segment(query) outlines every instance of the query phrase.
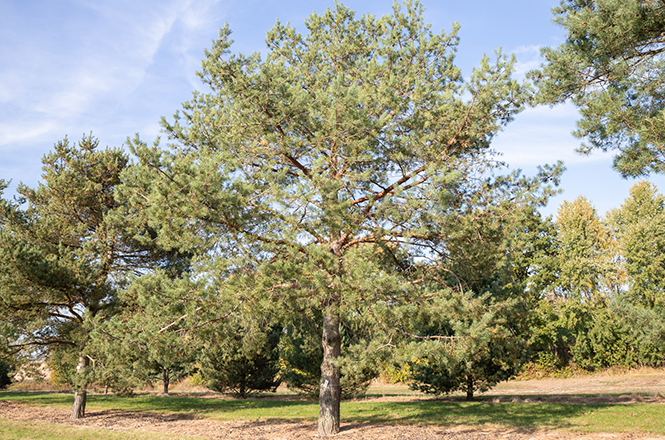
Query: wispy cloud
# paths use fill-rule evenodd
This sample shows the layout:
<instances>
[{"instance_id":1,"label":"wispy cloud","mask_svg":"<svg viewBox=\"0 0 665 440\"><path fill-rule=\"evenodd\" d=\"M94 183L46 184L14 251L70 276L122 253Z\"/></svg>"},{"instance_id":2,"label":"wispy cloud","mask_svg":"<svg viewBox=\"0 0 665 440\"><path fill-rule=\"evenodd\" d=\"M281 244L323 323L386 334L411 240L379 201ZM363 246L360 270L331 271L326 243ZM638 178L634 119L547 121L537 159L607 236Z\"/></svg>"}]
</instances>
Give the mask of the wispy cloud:
<instances>
[{"instance_id":1,"label":"wispy cloud","mask_svg":"<svg viewBox=\"0 0 665 440\"><path fill-rule=\"evenodd\" d=\"M529 109L517 116L516 120L509 124L505 131L500 133L493 143L493 147L504 155L502 159L514 167L528 167L562 160L567 164L576 164L606 161L611 154L605 154L595 153L588 156L579 154L575 150L580 144L581 140L572 136L571 130L579 116L578 112L574 105L568 103L552 107L543 106Z\"/></svg>"},{"instance_id":2,"label":"wispy cloud","mask_svg":"<svg viewBox=\"0 0 665 440\"><path fill-rule=\"evenodd\" d=\"M38 140L42 141L46 140L48 135L57 127L54 121L40 121L28 122L22 121L18 124L15 120L10 122L0 122L0 145L5 145L20 144L30 140ZM3 156L7 151L6 147L3 151Z\"/></svg>"},{"instance_id":3,"label":"wispy cloud","mask_svg":"<svg viewBox=\"0 0 665 440\"><path fill-rule=\"evenodd\" d=\"M513 50L516 58L515 70L514 74L519 77L523 77L526 73L539 67L543 60L540 54L541 46L535 45L529 46L520 46Z\"/></svg>"},{"instance_id":4,"label":"wispy cloud","mask_svg":"<svg viewBox=\"0 0 665 440\"><path fill-rule=\"evenodd\" d=\"M182 75L186 77L192 88L198 89L201 85L196 73L201 67L201 61L204 49L210 46L210 41L217 36L217 31L224 17L224 13L218 8L219 0L190 0L181 5L178 14L178 20L181 25L178 29L179 31L172 48L179 58Z\"/></svg>"},{"instance_id":5,"label":"wispy cloud","mask_svg":"<svg viewBox=\"0 0 665 440\"><path fill-rule=\"evenodd\" d=\"M53 19L51 8L26 7L17 6L0 19L1 35L7 43L0 50L0 58L4 61L0 71L0 118L0 148L6 150L14 144L40 140L50 134L52 139L62 138L64 126L76 126L75 120L89 124L90 114L105 115L111 113L146 80L146 75L167 40L178 42L168 49L179 53L181 57L180 75L194 83L195 64L200 61L203 44L210 41L210 34L215 35L219 14L213 11L217 2L213 0L199 0L159 2L77 0L68 4L56 20L63 22L61 26L42 27L42 23ZM176 29L178 34L176 38L168 39ZM89 131L88 126L75 131Z\"/></svg>"}]
</instances>

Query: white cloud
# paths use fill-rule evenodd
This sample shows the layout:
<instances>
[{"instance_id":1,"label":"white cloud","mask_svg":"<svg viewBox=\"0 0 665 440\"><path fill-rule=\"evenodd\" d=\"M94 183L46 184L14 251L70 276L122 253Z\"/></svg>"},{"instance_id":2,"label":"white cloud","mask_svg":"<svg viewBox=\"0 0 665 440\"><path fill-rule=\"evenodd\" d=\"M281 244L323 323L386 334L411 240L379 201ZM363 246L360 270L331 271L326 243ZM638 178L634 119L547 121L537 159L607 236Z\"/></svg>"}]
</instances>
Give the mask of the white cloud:
<instances>
[{"instance_id":1,"label":"white cloud","mask_svg":"<svg viewBox=\"0 0 665 440\"><path fill-rule=\"evenodd\" d=\"M0 116L3 122L0 126L0 147L5 151L16 142L41 141L44 137L61 138L64 126L77 126L76 121L90 121L90 115L103 115L122 105L123 100L141 85L165 39L179 23L183 23L178 50L186 61L181 68L192 76L195 72L193 46L201 51L200 34L205 34L217 18L211 10L216 3L212 0L157 2L77 0L63 16L53 18L63 25L44 28L38 27L49 12L38 8L17 11L15 17L5 19L3 35L9 44L0 49L0 57L4 62L0 69ZM82 36L74 35L74 30L80 30ZM197 62L202 57L197 52Z\"/></svg>"},{"instance_id":2,"label":"white cloud","mask_svg":"<svg viewBox=\"0 0 665 440\"><path fill-rule=\"evenodd\" d=\"M543 60L540 54L541 46L535 45L528 46L520 46L513 50L517 61L515 65L515 76L522 77L529 71L536 69L539 67Z\"/></svg>"},{"instance_id":3,"label":"white cloud","mask_svg":"<svg viewBox=\"0 0 665 440\"><path fill-rule=\"evenodd\" d=\"M194 0L184 3L181 7L179 13L179 20L182 25L182 30L179 34L173 48L180 58L180 66L182 74L186 78L193 89L198 89L202 86L196 74L201 68L201 60L203 56L203 50L209 46L212 39L217 37L220 24L225 16L216 7L220 0Z\"/></svg>"},{"instance_id":4,"label":"white cloud","mask_svg":"<svg viewBox=\"0 0 665 440\"><path fill-rule=\"evenodd\" d=\"M513 167L531 166L563 160L567 164L576 164L606 161L613 154L596 152L588 156L576 153L575 149L580 145L581 140L572 136L571 132L575 129L575 125L579 115L574 105L568 103L552 107L542 106L528 109L517 116L515 121L509 124L504 132L499 133L492 144L495 149L503 154L503 159Z\"/></svg>"},{"instance_id":5,"label":"white cloud","mask_svg":"<svg viewBox=\"0 0 665 440\"><path fill-rule=\"evenodd\" d=\"M36 118L35 121L16 123L15 121L11 122L4 122L0 123L0 145L8 147L3 147L3 155L7 153L9 146L18 144L22 144L28 141L35 140L42 141L47 139L50 134L58 127L53 121L41 121Z\"/></svg>"}]
</instances>

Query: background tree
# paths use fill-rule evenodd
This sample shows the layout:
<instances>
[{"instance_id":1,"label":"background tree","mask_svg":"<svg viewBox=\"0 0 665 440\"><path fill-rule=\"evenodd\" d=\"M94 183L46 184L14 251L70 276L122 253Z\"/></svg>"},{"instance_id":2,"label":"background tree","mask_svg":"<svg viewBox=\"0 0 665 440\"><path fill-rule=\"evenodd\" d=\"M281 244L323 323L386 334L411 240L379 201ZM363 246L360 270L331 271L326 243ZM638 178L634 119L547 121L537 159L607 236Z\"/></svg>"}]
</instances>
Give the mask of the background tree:
<instances>
[{"instance_id":1,"label":"background tree","mask_svg":"<svg viewBox=\"0 0 665 440\"><path fill-rule=\"evenodd\" d=\"M284 333L281 337L279 351L282 364L280 376L290 389L302 395L311 398L320 395L320 367L323 357L323 349L320 342L321 311L311 315L286 323ZM346 354L344 363L340 363L340 393L342 399L354 398L364 393L370 385L372 379L378 377L377 360L364 352L369 344L369 340L372 335L367 333L367 327L358 321L357 316L341 315L340 320L340 334L342 349Z\"/></svg>"},{"instance_id":2,"label":"background tree","mask_svg":"<svg viewBox=\"0 0 665 440\"><path fill-rule=\"evenodd\" d=\"M617 151L613 167L624 176L638 176L652 172L663 173L665 169L665 86L662 73L665 66L665 38L662 33L665 28L665 4L656 0L562 0L559 7L554 8L554 21L564 27L567 32L567 40L556 49L546 48L541 51L547 61L540 71L530 73L539 87L539 101L546 103L558 103L570 98L580 110L582 116L574 135L586 139L578 151L587 154L596 149Z\"/></svg>"},{"instance_id":3,"label":"background tree","mask_svg":"<svg viewBox=\"0 0 665 440\"><path fill-rule=\"evenodd\" d=\"M470 401L476 390L484 391L516 374L526 357L527 327L529 310L534 301L527 292L532 261L540 251L537 237L547 229L536 210L540 200L514 190L523 188L509 185L489 186L478 192L484 198L473 203L462 203L453 225L447 226L446 253L440 265L443 270L437 278L445 290L434 299L418 305L413 317L403 322L405 330L409 325L421 342L411 344L415 351L409 353L412 387L428 393L436 394L465 390Z\"/></svg>"},{"instance_id":4,"label":"background tree","mask_svg":"<svg viewBox=\"0 0 665 440\"><path fill-rule=\"evenodd\" d=\"M650 182L639 182L632 187L630 195L621 207L609 212L605 221L599 218L591 206L583 197L561 204L557 221L558 232L553 251L536 270L544 272L552 271L552 276L545 276L544 294L553 289L561 296L547 294L538 304L531 325L531 344L536 364L547 369L565 368L572 362L578 367L591 370L613 366L632 367L639 365L658 365L662 360L662 345L659 338L662 331L662 287L663 213L665 199Z\"/></svg>"},{"instance_id":5,"label":"background tree","mask_svg":"<svg viewBox=\"0 0 665 440\"><path fill-rule=\"evenodd\" d=\"M457 43L456 29L450 34L432 33L422 18L422 7L416 2L406 2L404 12L395 4L394 13L378 19L367 15L356 20L352 11L340 4L320 15L312 14L306 22L306 36L279 23L267 34L267 55L230 55L230 31L225 27L205 57L201 77L210 92L195 94L171 123L163 121L171 143L168 150L153 149L136 140L131 147L141 162L127 179L152 183L147 192L133 190L148 187L140 183L127 186L126 195L137 204L143 204L151 216L151 226L161 225L169 240L207 248L236 272L231 282L245 284L238 294L244 298L251 292L255 301L300 314L321 310L323 359L321 364L319 434L326 437L339 431L341 337L340 320L345 313L361 313L371 305L397 305L424 291L423 285L409 278L420 275L406 269L419 258L437 264L430 256L445 253L445 231L441 227L450 202L478 189L478 182L488 178L498 165L491 157L490 140L523 107L523 90L511 77L512 63L499 54L493 61L485 57L466 82L453 62ZM379 249L392 256L392 265L379 264L371 258ZM560 169L545 170L539 178L545 180L557 175ZM529 191L543 191L535 182Z\"/></svg>"},{"instance_id":6,"label":"background tree","mask_svg":"<svg viewBox=\"0 0 665 440\"><path fill-rule=\"evenodd\" d=\"M114 379L117 375L125 378L117 385L109 381L109 386L121 392L127 392L134 385L151 383L155 380L162 382L163 393L168 395L170 383L184 376L194 368L196 353L200 347L195 335L188 328L192 319L186 319L202 306L192 299L198 297L198 291L204 289L203 284L190 280L187 276L172 278L170 272L159 270L133 278L131 284L117 295L122 306L120 311L110 319L97 324L91 334L90 355L103 361L95 373L102 379Z\"/></svg>"},{"instance_id":7,"label":"background tree","mask_svg":"<svg viewBox=\"0 0 665 440\"><path fill-rule=\"evenodd\" d=\"M595 307L591 304L563 298L552 295L548 295L539 301L536 308L530 316L530 330L529 346L535 366L546 374L554 373L559 369L567 367L574 358L575 348L578 338L583 337L587 334L591 325L595 311L602 310L602 307Z\"/></svg>"},{"instance_id":8,"label":"background tree","mask_svg":"<svg viewBox=\"0 0 665 440\"><path fill-rule=\"evenodd\" d=\"M279 377L280 367L280 355L278 347L282 330L281 326L268 323L265 318L254 323L246 321L242 323L230 319L218 324L204 328L202 338L202 348L199 353L199 361L203 378L207 381L208 387L216 391L225 392L230 392L244 399L248 394L258 391L275 391L281 382Z\"/></svg>"},{"instance_id":9,"label":"background tree","mask_svg":"<svg viewBox=\"0 0 665 440\"><path fill-rule=\"evenodd\" d=\"M19 184L17 203L2 199L0 208L0 303L5 314L2 319L13 326L20 334L18 341L10 346L14 350L47 349L56 346L68 346L77 351L79 373L75 382L75 398L72 410L72 418L84 417L89 359L85 350L89 340L89 323L112 315L117 309L117 290L125 284L125 274L147 268L151 250L139 247L123 231L122 226L110 220L109 214L120 207L114 198L115 187L120 183L120 174L127 165L129 157L119 149L99 149L97 140L90 136L73 145L66 139L55 145L54 151L43 158L43 181L36 190Z\"/></svg>"},{"instance_id":10,"label":"background tree","mask_svg":"<svg viewBox=\"0 0 665 440\"><path fill-rule=\"evenodd\" d=\"M4 320L0 319L0 388L6 388L13 380L13 374L27 363L29 358L25 353L22 355L11 348L17 343L20 338L20 333L15 327ZM0 179L0 191L5 188L5 183ZM2 228L1 223L0 228Z\"/></svg>"},{"instance_id":11,"label":"background tree","mask_svg":"<svg viewBox=\"0 0 665 440\"><path fill-rule=\"evenodd\" d=\"M630 300L635 304L653 308L665 306L665 197L657 192L657 187L645 180L634 185L630 191L630 195L620 208L612 210L609 215L617 233L624 265L628 280L629 286L627 294Z\"/></svg>"},{"instance_id":12,"label":"background tree","mask_svg":"<svg viewBox=\"0 0 665 440\"><path fill-rule=\"evenodd\" d=\"M615 258L617 254L616 245L609 229L598 215L596 209L581 195L572 202L564 201L559 208L556 219L557 233L556 250L545 270L554 270L556 274L550 287L559 295L572 299L602 303L617 289L622 281L620 269Z\"/></svg>"},{"instance_id":13,"label":"background tree","mask_svg":"<svg viewBox=\"0 0 665 440\"><path fill-rule=\"evenodd\" d=\"M0 359L0 389L4 389L8 387L12 382L12 378L13 370L10 364L4 360Z\"/></svg>"},{"instance_id":14,"label":"background tree","mask_svg":"<svg viewBox=\"0 0 665 440\"><path fill-rule=\"evenodd\" d=\"M420 327L423 339L434 339L439 348L427 347L420 356L409 362L410 370L411 388L427 393L439 394L453 392L459 390L466 392L466 400L473 400L475 390L483 392L500 382L508 379L516 374L525 358L526 337L517 334L512 327L515 323L510 321L520 317L513 302L491 302L489 293L478 297L469 292L449 295L447 307L438 307L433 310L429 309L416 318L416 327ZM433 329L432 326L442 326Z\"/></svg>"}]
</instances>

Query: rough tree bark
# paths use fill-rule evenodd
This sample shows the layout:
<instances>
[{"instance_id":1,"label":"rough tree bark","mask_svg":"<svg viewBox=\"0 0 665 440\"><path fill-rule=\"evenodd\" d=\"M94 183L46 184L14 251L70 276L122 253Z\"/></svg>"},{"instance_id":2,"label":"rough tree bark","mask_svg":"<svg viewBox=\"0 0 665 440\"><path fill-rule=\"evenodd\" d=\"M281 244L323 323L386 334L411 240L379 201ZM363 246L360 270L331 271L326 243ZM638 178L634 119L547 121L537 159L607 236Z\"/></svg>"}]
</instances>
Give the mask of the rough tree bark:
<instances>
[{"instance_id":1,"label":"rough tree bark","mask_svg":"<svg viewBox=\"0 0 665 440\"><path fill-rule=\"evenodd\" d=\"M170 372L168 368L162 368L163 382L163 393L165 394L169 394L169 383L170 385L169 372Z\"/></svg>"},{"instance_id":2,"label":"rough tree bark","mask_svg":"<svg viewBox=\"0 0 665 440\"><path fill-rule=\"evenodd\" d=\"M473 400L474 394L474 381L472 376L467 376L466 391L466 400L469 401Z\"/></svg>"},{"instance_id":3,"label":"rough tree bark","mask_svg":"<svg viewBox=\"0 0 665 440\"><path fill-rule=\"evenodd\" d=\"M323 361L321 367L320 402L320 406L318 422L318 435L322 437L332 436L339 433L340 425L340 402L341 398L340 379L340 371L339 367L335 365L335 361L341 354L340 320L336 311L329 309L324 317L322 341L323 351Z\"/></svg>"},{"instance_id":4,"label":"rough tree bark","mask_svg":"<svg viewBox=\"0 0 665 440\"><path fill-rule=\"evenodd\" d=\"M71 413L71 419L75 420L80 419L85 417L85 409L87 397L87 384L83 384L76 387ZM81 354L79 356L77 370L77 374L84 374L86 369L89 365L89 361L88 357Z\"/></svg>"}]
</instances>

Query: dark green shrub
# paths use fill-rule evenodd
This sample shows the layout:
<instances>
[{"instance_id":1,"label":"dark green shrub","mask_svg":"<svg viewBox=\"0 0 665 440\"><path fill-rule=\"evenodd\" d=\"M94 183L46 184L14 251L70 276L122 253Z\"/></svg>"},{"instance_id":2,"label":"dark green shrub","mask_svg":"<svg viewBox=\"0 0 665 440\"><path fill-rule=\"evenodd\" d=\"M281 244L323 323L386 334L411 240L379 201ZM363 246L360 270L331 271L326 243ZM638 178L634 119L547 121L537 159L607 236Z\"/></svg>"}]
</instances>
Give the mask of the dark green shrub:
<instances>
[{"instance_id":1,"label":"dark green shrub","mask_svg":"<svg viewBox=\"0 0 665 440\"><path fill-rule=\"evenodd\" d=\"M553 298L549 300L542 299L531 315L530 331L531 335L529 341L533 359L536 365L540 364L548 370L556 370L566 367L574 357L573 350L578 340L578 335L586 335L592 323L593 313L597 310L591 305L574 301Z\"/></svg>"},{"instance_id":2,"label":"dark green shrub","mask_svg":"<svg viewBox=\"0 0 665 440\"><path fill-rule=\"evenodd\" d=\"M13 371L10 364L0 359L0 389L4 389L8 387L11 383L12 379L11 375Z\"/></svg>"},{"instance_id":3,"label":"dark green shrub","mask_svg":"<svg viewBox=\"0 0 665 440\"><path fill-rule=\"evenodd\" d=\"M614 366L629 368L637 366L661 366L665 358L665 319L663 310L638 306L625 301L612 302L607 308L598 308L594 310L592 324L587 332L579 335L573 350L574 361L583 368L592 370Z\"/></svg>"},{"instance_id":4,"label":"dark green shrub","mask_svg":"<svg viewBox=\"0 0 665 440\"><path fill-rule=\"evenodd\" d=\"M221 392L230 392L242 398L253 392L262 391L275 391L281 382L278 375L280 369L278 344L282 330L281 326L269 326L267 331L259 331L259 328L252 328L238 324L219 327L213 331L206 334L206 340L200 360L201 374L210 389Z\"/></svg>"},{"instance_id":5,"label":"dark green shrub","mask_svg":"<svg viewBox=\"0 0 665 440\"><path fill-rule=\"evenodd\" d=\"M535 366L547 361L547 365L542 365L550 374L553 367L555 371L564 369L570 365L591 371L603 368L614 367L631 368L637 366L661 366L665 360L665 310L640 306L625 300L611 301L608 305L587 303L569 300L548 302L543 300L535 311L531 325L532 335L530 341Z\"/></svg>"}]
</instances>

